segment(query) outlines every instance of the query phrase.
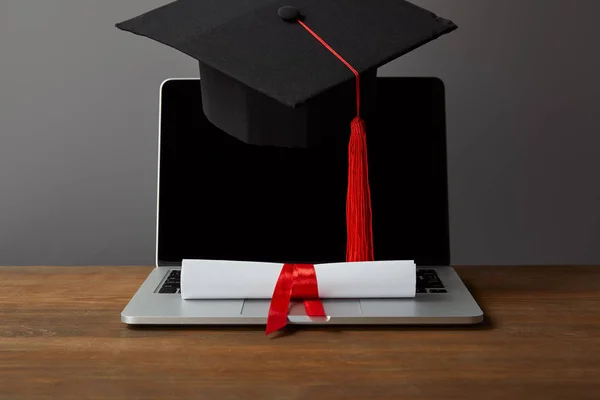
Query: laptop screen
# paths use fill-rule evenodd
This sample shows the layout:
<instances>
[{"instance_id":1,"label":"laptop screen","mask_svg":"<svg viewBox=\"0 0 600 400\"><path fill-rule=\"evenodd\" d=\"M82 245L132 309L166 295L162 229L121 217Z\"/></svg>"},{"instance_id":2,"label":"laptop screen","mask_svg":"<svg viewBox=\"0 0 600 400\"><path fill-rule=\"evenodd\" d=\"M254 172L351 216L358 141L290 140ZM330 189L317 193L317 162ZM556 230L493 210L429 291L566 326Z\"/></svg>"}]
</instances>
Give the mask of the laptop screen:
<instances>
[{"instance_id":1,"label":"laptop screen","mask_svg":"<svg viewBox=\"0 0 600 400\"><path fill-rule=\"evenodd\" d=\"M344 261L346 240L345 211L347 172L347 142L350 127L341 127L338 140L314 149L297 149L253 146L243 143L216 128L204 117L199 80L168 80L162 87L161 100L158 243L157 256L159 265L179 265L184 258L277 262L316 263ZM433 78L378 78L377 118L367 128L375 255L376 260L410 259L421 265L449 265L449 242L444 90L442 82Z\"/></svg>"}]
</instances>

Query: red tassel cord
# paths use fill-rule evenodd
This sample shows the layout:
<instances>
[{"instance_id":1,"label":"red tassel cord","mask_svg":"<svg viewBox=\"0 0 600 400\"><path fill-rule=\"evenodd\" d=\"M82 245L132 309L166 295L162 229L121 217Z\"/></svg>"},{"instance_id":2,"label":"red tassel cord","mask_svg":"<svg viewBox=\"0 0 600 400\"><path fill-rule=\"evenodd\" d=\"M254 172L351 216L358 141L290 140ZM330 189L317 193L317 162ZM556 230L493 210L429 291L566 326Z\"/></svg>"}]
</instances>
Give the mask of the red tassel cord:
<instances>
[{"instance_id":1,"label":"red tassel cord","mask_svg":"<svg viewBox=\"0 0 600 400\"><path fill-rule=\"evenodd\" d=\"M357 70L351 65L317 34L313 31L302 21L297 21L305 29L348 68L352 71L356 79L356 92L357 116L351 121L351 132L348 150L348 181L346 211L347 237L346 262L369 261L374 261L374 252L372 222L372 212L370 188L369 182L366 131L365 123L360 116L360 76Z\"/></svg>"}]
</instances>

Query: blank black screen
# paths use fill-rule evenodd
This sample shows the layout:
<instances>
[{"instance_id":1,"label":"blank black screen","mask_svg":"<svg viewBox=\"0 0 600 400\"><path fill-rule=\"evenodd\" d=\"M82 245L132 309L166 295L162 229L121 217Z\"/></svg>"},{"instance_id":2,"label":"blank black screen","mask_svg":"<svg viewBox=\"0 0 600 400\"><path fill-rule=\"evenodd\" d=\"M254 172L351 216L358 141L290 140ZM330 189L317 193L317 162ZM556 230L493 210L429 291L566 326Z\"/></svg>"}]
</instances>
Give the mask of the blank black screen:
<instances>
[{"instance_id":1,"label":"blank black screen","mask_svg":"<svg viewBox=\"0 0 600 400\"><path fill-rule=\"evenodd\" d=\"M179 263L185 258L311 263L344 261L346 240L345 209L347 178L347 147L349 124L341 123L339 132L332 132L333 138L317 148L299 149L254 146L239 141L215 127L203 115L199 80L169 80L162 87L158 259L162 264ZM442 82L433 78L378 78L376 115L367 122L368 153L373 213L375 256L377 260L410 259L421 265L449 265L449 246L444 89Z\"/></svg>"}]
</instances>

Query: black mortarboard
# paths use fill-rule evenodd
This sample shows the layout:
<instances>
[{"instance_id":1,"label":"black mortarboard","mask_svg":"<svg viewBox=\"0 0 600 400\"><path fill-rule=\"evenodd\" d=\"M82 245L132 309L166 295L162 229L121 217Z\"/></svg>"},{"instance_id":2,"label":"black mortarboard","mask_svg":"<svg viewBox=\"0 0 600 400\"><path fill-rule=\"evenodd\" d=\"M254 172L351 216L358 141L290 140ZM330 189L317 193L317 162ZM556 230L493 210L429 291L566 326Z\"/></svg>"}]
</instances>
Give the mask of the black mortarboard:
<instances>
[{"instance_id":1,"label":"black mortarboard","mask_svg":"<svg viewBox=\"0 0 600 400\"><path fill-rule=\"evenodd\" d=\"M179 0L116 25L120 29L150 38L181 51L199 61L204 112L213 124L244 142L260 145L303 147L319 143L328 118L349 122L356 113L353 73L294 21L295 14L353 66L361 75L363 114L367 114L372 103L377 68L430 41L457 28L453 23L411 3L401 0Z\"/></svg>"},{"instance_id":2,"label":"black mortarboard","mask_svg":"<svg viewBox=\"0 0 600 400\"><path fill-rule=\"evenodd\" d=\"M351 132L348 147L347 236L347 261L368 261L374 259L371 207L365 126L372 112L375 97L377 68L442 35L457 28L453 23L411 3L401 0L179 0L116 25L121 29L150 38L179 50L198 60L200 66L201 86L204 114L216 127L248 144L265 146L304 147L317 146L339 132L335 126L351 124Z\"/></svg>"}]
</instances>

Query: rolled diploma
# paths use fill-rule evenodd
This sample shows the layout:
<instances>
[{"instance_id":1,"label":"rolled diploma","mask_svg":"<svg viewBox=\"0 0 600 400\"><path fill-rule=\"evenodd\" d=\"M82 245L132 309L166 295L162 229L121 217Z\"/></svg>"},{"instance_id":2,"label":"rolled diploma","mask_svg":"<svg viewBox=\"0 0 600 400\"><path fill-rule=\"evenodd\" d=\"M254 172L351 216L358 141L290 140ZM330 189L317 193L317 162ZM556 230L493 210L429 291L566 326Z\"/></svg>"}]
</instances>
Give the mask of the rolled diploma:
<instances>
[{"instance_id":1,"label":"rolled diploma","mask_svg":"<svg viewBox=\"0 0 600 400\"><path fill-rule=\"evenodd\" d=\"M201 299L270 299L282 268L283 264L275 263L211 260L190 260L182 261L181 284L181 295L184 300ZM371 262L361 262L314 264L320 298L408 298L415 297L416 283L416 267L414 261L375 261Z\"/></svg>"}]
</instances>

